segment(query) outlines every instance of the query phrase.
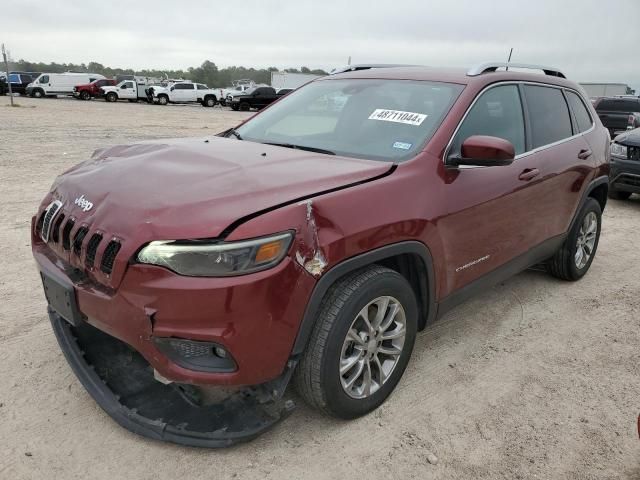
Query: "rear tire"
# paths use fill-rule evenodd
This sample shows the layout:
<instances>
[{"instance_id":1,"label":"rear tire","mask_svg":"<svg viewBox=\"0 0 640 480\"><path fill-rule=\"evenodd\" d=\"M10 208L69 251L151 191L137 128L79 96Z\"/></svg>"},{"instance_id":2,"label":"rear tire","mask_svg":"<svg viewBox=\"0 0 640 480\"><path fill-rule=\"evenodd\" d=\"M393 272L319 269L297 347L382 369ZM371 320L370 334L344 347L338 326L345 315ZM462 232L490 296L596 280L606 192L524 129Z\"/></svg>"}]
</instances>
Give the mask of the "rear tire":
<instances>
[{"instance_id":1,"label":"rear tire","mask_svg":"<svg viewBox=\"0 0 640 480\"><path fill-rule=\"evenodd\" d=\"M404 277L395 271L378 265L373 265L352 273L339 280L330 288L322 302L310 340L295 373L295 381L299 392L308 404L329 415L347 419L359 417L380 406L392 392L403 374L413 349L417 328L418 309L413 289Z\"/></svg>"},{"instance_id":2,"label":"rear tire","mask_svg":"<svg viewBox=\"0 0 640 480\"><path fill-rule=\"evenodd\" d=\"M583 277L589 269L597 250L601 228L601 219L602 211L599 203L594 198L588 198L577 216L575 223L564 243L552 258L547 262L547 270L556 278L569 281L576 281Z\"/></svg>"},{"instance_id":3,"label":"rear tire","mask_svg":"<svg viewBox=\"0 0 640 480\"><path fill-rule=\"evenodd\" d=\"M613 199L620 200L627 200L631 197L631 192L613 190L609 190L609 197Z\"/></svg>"},{"instance_id":4,"label":"rear tire","mask_svg":"<svg viewBox=\"0 0 640 480\"><path fill-rule=\"evenodd\" d=\"M87 101L91 99L91 94L87 91L82 91L80 94L80 98L85 101Z\"/></svg>"},{"instance_id":5,"label":"rear tire","mask_svg":"<svg viewBox=\"0 0 640 480\"><path fill-rule=\"evenodd\" d=\"M216 103L216 98L212 96L207 96L202 103L202 104L204 107L208 107L210 108L215 106L217 102Z\"/></svg>"},{"instance_id":6,"label":"rear tire","mask_svg":"<svg viewBox=\"0 0 640 480\"><path fill-rule=\"evenodd\" d=\"M118 99L118 97L116 93L114 92L110 92L106 94L105 99L108 102L116 102Z\"/></svg>"}]
</instances>

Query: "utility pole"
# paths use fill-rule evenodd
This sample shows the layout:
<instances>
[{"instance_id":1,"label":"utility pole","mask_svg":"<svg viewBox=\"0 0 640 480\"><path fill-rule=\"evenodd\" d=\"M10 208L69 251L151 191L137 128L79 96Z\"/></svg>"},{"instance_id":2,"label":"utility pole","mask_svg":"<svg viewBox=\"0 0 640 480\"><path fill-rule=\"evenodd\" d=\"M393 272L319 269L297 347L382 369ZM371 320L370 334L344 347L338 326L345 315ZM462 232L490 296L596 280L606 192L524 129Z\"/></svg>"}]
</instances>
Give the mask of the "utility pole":
<instances>
[{"instance_id":1,"label":"utility pole","mask_svg":"<svg viewBox=\"0 0 640 480\"><path fill-rule=\"evenodd\" d=\"M6 70L7 80L7 84L8 86L11 105L12 107L14 106L14 102L12 92L11 82L9 80L9 67L8 62L7 55L4 44L2 44L1 49L5 66Z\"/></svg>"}]
</instances>

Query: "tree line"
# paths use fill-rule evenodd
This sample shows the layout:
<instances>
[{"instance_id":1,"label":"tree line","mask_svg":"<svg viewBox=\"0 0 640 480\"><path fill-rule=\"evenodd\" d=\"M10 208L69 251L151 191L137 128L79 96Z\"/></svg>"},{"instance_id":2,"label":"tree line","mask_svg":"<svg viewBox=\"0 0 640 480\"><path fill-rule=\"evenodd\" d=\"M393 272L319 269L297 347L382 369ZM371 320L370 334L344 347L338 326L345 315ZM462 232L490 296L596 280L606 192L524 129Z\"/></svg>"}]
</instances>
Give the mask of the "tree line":
<instances>
[{"instance_id":1,"label":"tree line","mask_svg":"<svg viewBox=\"0 0 640 480\"><path fill-rule=\"evenodd\" d=\"M12 63L14 71L59 73L66 72L87 72L101 74L108 78L114 78L118 75L125 74L164 78L166 76L170 78L180 78L206 84L211 87L224 87L230 85L233 80L242 79L250 79L258 83L270 83L272 73L281 70L273 66L265 69L248 68L241 66L233 66L220 69L212 61L206 60L198 67L190 67L186 70L171 70L145 69L139 70L109 67L97 62L93 62L77 64L69 63L54 63L31 62L21 59ZM323 70L318 69L312 70L304 66L299 69L289 68L283 70L290 73L303 73L321 75L328 74Z\"/></svg>"}]
</instances>

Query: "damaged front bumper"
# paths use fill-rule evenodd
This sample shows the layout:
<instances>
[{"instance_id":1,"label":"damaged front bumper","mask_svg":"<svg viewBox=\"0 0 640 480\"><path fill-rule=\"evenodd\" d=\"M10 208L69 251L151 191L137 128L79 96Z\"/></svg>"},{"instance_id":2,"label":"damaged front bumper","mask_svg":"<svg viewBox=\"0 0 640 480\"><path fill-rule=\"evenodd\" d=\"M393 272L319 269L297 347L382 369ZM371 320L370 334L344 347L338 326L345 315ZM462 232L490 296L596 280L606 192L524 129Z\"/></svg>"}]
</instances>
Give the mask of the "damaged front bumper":
<instances>
[{"instance_id":1,"label":"damaged front bumper","mask_svg":"<svg viewBox=\"0 0 640 480\"><path fill-rule=\"evenodd\" d=\"M150 438L190 446L219 448L250 440L267 430L289 415L294 410L294 402L283 398L284 390L296 365L290 361L282 376L271 382L237 391L220 403L206 405L198 395L198 391L188 386L160 383L154 377L154 371L142 356L126 344L86 323L74 327L49 308L49 316L58 342L68 362L84 387L105 412L109 414L118 424L135 433Z\"/></svg>"}]
</instances>

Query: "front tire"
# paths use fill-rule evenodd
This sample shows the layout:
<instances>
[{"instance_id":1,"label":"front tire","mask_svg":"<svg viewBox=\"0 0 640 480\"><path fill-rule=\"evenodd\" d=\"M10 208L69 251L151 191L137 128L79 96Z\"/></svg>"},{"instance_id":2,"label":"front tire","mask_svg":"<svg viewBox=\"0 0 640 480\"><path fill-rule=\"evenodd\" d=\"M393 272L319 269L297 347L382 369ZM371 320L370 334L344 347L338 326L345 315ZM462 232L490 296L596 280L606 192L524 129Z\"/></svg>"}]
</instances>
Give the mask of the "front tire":
<instances>
[{"instance_id":1,"label":"front tire","mask_svg":"<svg viewBox=\"0 0 640 480\"><path fill-rule=\"evenodd\" d=\"M119 99L118 98L117 94L113 92L109 92L105 97L105 100L108 102L115 102Z\"/></svg>"},{"instance_id":2,"label":"front tire","mask_svg":"<svg viewBox=\"0 0 640 480\"><path fill-rule=\"evenodd\" d=\"M158 104L163 105L167 105L168 103L168 97L165 95L162 95L158 96Z\"/></svg>"},{"instance_id":3,"label":"front tire","mask_svg":"<svg viewBox=\"0 0 640 480\"><path fill-rule=\"evenodd\" d=\"M36 98L40 98L44 97L44 92L40 89L35 89L32 93L32 97Z\"/></svg>"},{"instance_id":4,"label":"front tire","mask_svg":"<svg viewBox=\"0 0 640 480\"><path fill-rule=\"evenodd\" d=\"M323 301L308 345L297 368L295 381L299 392L308 404L329 415L349 419L364 415L381 405L392 392L403 374L413 349L417 328L418 309L413 289L405 278L395 271L381 266L373 265L350 274L338 281L328 291Z\"/></svg>"},{"instance_id":5,"label":"front tire","mask_svg":"<svg viewBox=\"0 0 640 480\"><path fill-rule=\"evenodd\" d=\"M87 101L91 99L91 94L87 91L82 91L80 94L80 98L85 101Z\"/></svg>"},{"instance_id":6,"label":"front tire","mask_svg":"<svg viewBox=\"0 0 640 480\"><path fill-rule=\"evenodd\" d=\"M599 241L602 211L599 203L594 198L588 198L581 210L565 242L547 264L548 271L557 278L570 281L576 281L583 277L588 271L596 253Z\"/></svg>"}]
</instances>

